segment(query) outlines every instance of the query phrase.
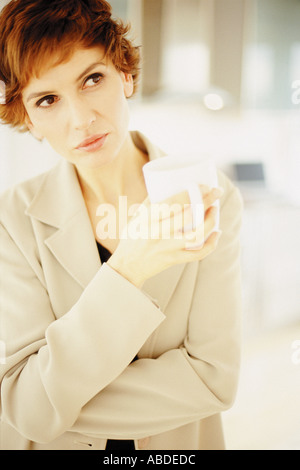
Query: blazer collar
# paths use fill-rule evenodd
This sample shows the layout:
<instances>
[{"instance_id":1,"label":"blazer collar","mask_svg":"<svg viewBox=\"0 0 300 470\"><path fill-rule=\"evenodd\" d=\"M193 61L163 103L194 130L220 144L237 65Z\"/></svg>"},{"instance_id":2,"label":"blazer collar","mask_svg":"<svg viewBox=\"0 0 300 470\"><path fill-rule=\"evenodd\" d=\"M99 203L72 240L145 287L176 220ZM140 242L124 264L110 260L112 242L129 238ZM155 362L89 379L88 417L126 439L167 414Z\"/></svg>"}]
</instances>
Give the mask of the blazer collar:
<instances>
[{"instance_id":1,"label":"blazer collar","mask_svg":"<svg viewBox=\"0 0 300 470\"><path fill-rule=\"evenodd\" d=\"M78 212L82 212L85 206L77 176L75 167L70 163L65 160L61 160L57 165L48 172L44 174L44 176L41 180L41 184L29 206L26 212L28 215L48 225L58 228L64 227Z\"/></svg>"},{"instance_id":2,"label":"blazer collar","mask_svg":"<svg viewBox=\"0 0 300 470\"><path fill-rule=\"evenodd\" d=\"M31 217L41 222L47 226L44 231L45 235L44 242L57 260L65 269L82 287L86 287L101 265L92 228L77 176L75 167L65 160L61 160L55 167L44 175L40 186L26 213Z\"/></svg>"},{"instance_id":3,"label":"blazer collar","mask_svg":"<svg viewBox=\"0 0 300 470\"><path fill-rule=\"evenodd\" d=\"M77 176L75 166L63 159L53 169L46 173L42 179L41 184L26 212L30 216L49 226L48 236L43 240L57 260L74 279L84 288L88 285L99 269L101 264L92 228ZM178 265L161 273L145 282L143 290L157 302L163 310L175 289L185 265ZM150 160L162 157L164 153L139 132L132 132L132 136L136 145L143 150L148 152Z\"/></svg>"}]
</instances>

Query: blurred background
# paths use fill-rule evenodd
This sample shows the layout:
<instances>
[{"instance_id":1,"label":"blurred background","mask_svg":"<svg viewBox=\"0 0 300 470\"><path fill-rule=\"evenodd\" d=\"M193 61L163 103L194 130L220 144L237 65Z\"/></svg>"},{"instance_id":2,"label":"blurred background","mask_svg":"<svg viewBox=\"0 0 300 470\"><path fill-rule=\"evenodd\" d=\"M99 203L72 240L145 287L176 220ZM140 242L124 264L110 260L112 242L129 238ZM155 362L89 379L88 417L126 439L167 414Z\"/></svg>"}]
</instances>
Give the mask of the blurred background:
<instances>
[{"instance_id":1,"label":"blurred background","mask_svg":"<svg viewBox=\"0 0 300 470\"><path fill-rule=\"evenodd\" d=\"M242 234L243 314L243 343L241 377L235 406L223 415L228 450L250 449L300 450L300 146L300 0L110 0L115 16L132 23L131 37L141 48L143 59L143 71L138 95L131 101L131 128L141 130L169 153L188 152L211 155L217 164L240 188L245 206ZM45 143L41 144L28 135L20 135L0 124L0 192L13 185L53 166L59 158ZM9 2L0 0L1 6Z\"/></svg>"}]
</instances>

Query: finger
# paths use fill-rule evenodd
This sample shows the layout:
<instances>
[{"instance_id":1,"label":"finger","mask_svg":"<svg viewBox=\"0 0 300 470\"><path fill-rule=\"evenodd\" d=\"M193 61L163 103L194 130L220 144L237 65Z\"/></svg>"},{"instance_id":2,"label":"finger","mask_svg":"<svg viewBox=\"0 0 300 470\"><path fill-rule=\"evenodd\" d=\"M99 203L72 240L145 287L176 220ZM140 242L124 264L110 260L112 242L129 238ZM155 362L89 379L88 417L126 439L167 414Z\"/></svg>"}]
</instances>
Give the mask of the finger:
<instances>
[{"instance_id":1,"label":"finger","mask_svg":"<svg viewBox=\"0 0 300 470\"><path fill-rule=\"evenodd\" d=\"M158 220L158 217L152 218L151 225L157 229L155 229L158 233L160 238L167 239L183 239L184 235L185 227L187 224L192 230L192 224L193 216L192 211L190 206L185 206L185 208L175 213L170 214L166 214L166 217Z\"/></svg>"},{"instance_id":2,"label":"finger","mask_svg":"<svg viewBox=\"0 0 300 470\"><path fill-rule=\"evenodd\" d=\"M201 260L203 259L215 250L222 235L222 231L216 231L212 233L211 234L202 246L198 246L196 245L192 246L192 243L189 247L188 244L185 248L185 252L190 252L190 257L194 260Z\"/></svg>"},{"instance_id":3,"label":"finger","mask_svg":"<svg viewBox=\"0 0 300 470\"><path fill-rule=\"evenodd\" d=\"M215 202L222 197L224 191L222 187L210 188L209 186L200 184L199 187L202 197L205 210L209 208ZM168 198L165 199L160 203L169 205L178 204L183 206L191 203L189 192L186 190L177 193Z\"/></svg>"},{"instance_id":4,"label":"finger","mask_svg":"<svg viewBox=\"0 0 300 470\"><path fill-rule=\"evenodd\" d=\"M151 221L151 223L162 223L174 225L174 219L182 219L184 210L186 206L182 206L182 205L178 203L168 204L165 202L157 204L152 204L148 210ZM177 226L180 222L176 222Z\"/></svg>"},{"instance_id":5,"label":"finger","mask_svg":"<svg viewBox=\"0 0 300 470\"><path fill-rule=\"evenodd\" d=\"M152 222L157 222L174 217L176 221L175 227L178 227L177 218L181 216L183 211L190 208L191 204L191 200L188 191L183 191L165 199L159 203L151 203L148 196L141 206L141 210L147 209L150 213ZM198 185L202 195L203 205L204 213L225 193L221 187L212 189L205 185Z\"/></svg>"},{"instance_id":6,"label":"finger","mask_svg":"<svg viewBox=\"0 0 300 470\"><path fill-rule=\"evenodd\" d=\"M188 205L191 203L190 196L188 190L184 190L182 191L177 193L163 200L162 203L169 204L167 205L178 204L184 206L184 205ZM199 184L199 189L203 198L206 198L209 194L212 189L212 188L206 185Z\"/></svg>"},{"instance_id":7,"label":"finger","mask_svg":"<svg viewBox=\"0 0 300 470\"><path fill-rule=\"evenodd\" d=\"M186 246L188 249L201 248L214 230L217 222L218 214L218 210L215 206L211 206L206 212L204 223L199 225L194 229L186 232L184 235L186 242Z\"/></svg>"},{"instance_id":8,"label":"finger","mask_svg":"<svg viewBox=\"0 0 300 470\"><path fill-rule=\"evenodd\" d=\"M204 230L205 240L211 234L216 226L218 220L219 208L215 206L210 206L210 208L206 211L204 221Z\"/></svg>"},{"instance_id":9,"label":"finger","mask_svg":"<svg viewBox=\"0 0 300 470\"><path fill-rule=\"evenodd\" d=\"M190 232L193 228L193 213L192 206L190 205L185 205L183 211L180 212L174 215L173 221L174 231L175 234L181 235L185 232Z\"/></svg>"},{"instance_id":10,"label":"finger","mask_svg":"<svg viewBox=\"0 0 300 470\"><path fill-rule=\"evenodd\" d=\"M216 187L218 188L213 188L207 193L203 195L203 202L205 211L222 197L224 193L224 191L222 187Z\"/></svg>"},{"instance_id":11,"label":"finger","mask_svg":"<svg viewBox=\"0 0 300 470\"><path fill-rule=\"evenodd\" d=\"M199 228L196 228L198 229L190 234L191 236L187 238L186 236L185 238L185 249L188 250L198 250L202 249L205 243L204 230Z\"/></svg>"},{"instance_id":12,"label":"finger","mask_svg":"<svg viewBox=\"0 0 300 470\"><path fill-rule=\"evenodd\" d=\"M189 205L191 201L190 200L189 194L187 190L185 190L180 192L179 192L163 200L162 203L169 205L177 204L182 206L187 205Z\"/></svg>"}]
</instances>

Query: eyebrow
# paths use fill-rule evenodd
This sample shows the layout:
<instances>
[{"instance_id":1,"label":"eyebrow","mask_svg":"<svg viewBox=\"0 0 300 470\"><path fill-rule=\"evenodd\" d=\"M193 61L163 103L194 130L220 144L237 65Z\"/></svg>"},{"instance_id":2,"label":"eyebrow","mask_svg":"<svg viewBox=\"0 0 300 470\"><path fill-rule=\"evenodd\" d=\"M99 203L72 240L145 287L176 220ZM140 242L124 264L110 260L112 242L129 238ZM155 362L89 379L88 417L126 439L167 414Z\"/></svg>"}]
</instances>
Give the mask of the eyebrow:
<instances>
[{"instance_id":1,"label":"eyebrow","mask_svg":"<svg viewBox=\"0 0 300 470\"><path fill-rule=\"evenodd\" d=\"M88 67L75 81L75 82L79 82L82 78L96 67L100 65L106 66L107 65L103 62L96 62ZM38 92L30 94L27 99L27 103L33 99L35 99L43 96L50 95L54 94L56 92L50 91L45 91L41 92Z\"/></svg>"}]
</instances>

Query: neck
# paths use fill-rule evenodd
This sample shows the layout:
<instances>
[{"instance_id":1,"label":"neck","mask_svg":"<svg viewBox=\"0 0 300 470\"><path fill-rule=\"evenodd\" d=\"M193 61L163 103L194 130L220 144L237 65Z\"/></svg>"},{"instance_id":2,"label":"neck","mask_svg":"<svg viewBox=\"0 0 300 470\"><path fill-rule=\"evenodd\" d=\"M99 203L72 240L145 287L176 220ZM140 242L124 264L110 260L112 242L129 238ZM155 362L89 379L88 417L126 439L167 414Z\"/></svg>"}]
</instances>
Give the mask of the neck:
<instances>
[{"instance_id":1,"label":"neck","mask_svg":"<svg viewBox=\"0 0 300 470\"><path fill-rule=\"evenodd\" d=\"M123 146L121 151L115 159L108 163L96 168L77 167L77 172L83 195L86 202L104 202L113 204L117 202L120 195L129 195L137 184L142 184L143 177L142 168L147 160L147 156L139 149L135 146L130 134L128 136Z\"/></svg>"}]
</instances>

